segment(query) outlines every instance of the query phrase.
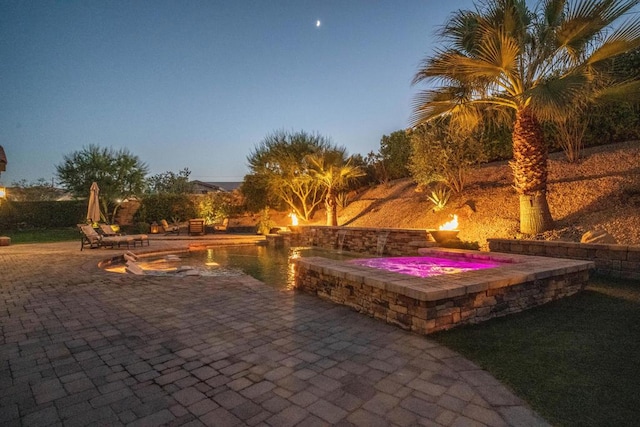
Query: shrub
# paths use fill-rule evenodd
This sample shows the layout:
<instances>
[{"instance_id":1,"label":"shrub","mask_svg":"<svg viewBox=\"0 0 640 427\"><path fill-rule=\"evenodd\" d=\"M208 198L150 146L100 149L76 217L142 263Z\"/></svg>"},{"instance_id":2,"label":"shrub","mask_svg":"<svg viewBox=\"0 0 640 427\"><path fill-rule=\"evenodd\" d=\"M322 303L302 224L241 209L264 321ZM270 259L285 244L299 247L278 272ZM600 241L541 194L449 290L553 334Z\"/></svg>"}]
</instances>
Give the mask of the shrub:
<instances>
[{"instance_id":1,"label":"shrub","mask_svg":"<svg viewBox=\"0 0 640 427\"><path fill-rule=\"evenodd\" d=\"M232 195L228 193L215 193L203 195L195 196L197 201L197 216L200 218L204 218L207 225L221 223L223 219L229 217L234 210Z\"/></svg>"},{"instance_id":2,"label":"shrub","mask_svg":"<svg viewBox=\"0 0 640 427\"><path fill-rule=\"evenodd\" d=\"M269 234L271 230L276 226L275 221L271 220L269 212L269 208L265 208L261 211L261 215L256 226L256 230L257 234L265 235Z\"/></svg>"},{"instance_id":3,"label":"shrub","mask_svg":"<svg viewBox=\"0 0 640 427\"><path fill-rule=\"evenodd\" d=\"M443 121L425 124L413 131L411 136L412 146L412 154L410 159L409 168L413 177L419 185L426 186L435 182L442 182L453 191L457 193L464 189L466 175L470 167L484 160L485 156L481 142L472 132L459 129L455 130L451 129L448 124Z\"/></svg>"},{"instance_id":4,"label":"shrub","mask_svg":"<svg viewBox=\"0 0 640 427\"><path fill-rule=\"evenodd\" d=\"M170 222L176 222L183 221L196 216L196 207L194 202L188 195L182 194L157 194L146 196L142 199L140 207L134 216L134 221L149 223L166 219Z\"/></svg>"}]
</instances>

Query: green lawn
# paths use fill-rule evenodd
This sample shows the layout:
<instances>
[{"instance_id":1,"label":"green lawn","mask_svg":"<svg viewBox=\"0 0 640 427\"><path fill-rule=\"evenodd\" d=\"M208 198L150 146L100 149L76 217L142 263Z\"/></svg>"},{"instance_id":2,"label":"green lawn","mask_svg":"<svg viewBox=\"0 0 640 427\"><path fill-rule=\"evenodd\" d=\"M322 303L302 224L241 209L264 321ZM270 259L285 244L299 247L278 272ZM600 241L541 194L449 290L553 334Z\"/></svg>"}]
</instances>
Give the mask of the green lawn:
<instances>
[{"instance_id":1,"label":"green lawn","mask_svg":"<svg viewBox=\"0 0 640 427\"><path fill-rule=\"evenodd\" d=\"M553 425L562 426L637 426L640 419L640 282L597 277L591 279L586 290L575 296L518 314L497 319L478 325L464 327L430 336L474 361L510 387Z\"/></svg>"},{"instance_id":2,"label":"green lawn","mask_svg":"<svg viewBox=\"0 0 640 427\"><path fill-rule=\"evenodd\" d=\"M0 231L0 235L11 237L11 244L30 243L46 243L66 241L76 240L80 240L80 235L78 230L75 226L71 228L49 229L32 229L26 230Z\"/></svg>"}]
</instances>

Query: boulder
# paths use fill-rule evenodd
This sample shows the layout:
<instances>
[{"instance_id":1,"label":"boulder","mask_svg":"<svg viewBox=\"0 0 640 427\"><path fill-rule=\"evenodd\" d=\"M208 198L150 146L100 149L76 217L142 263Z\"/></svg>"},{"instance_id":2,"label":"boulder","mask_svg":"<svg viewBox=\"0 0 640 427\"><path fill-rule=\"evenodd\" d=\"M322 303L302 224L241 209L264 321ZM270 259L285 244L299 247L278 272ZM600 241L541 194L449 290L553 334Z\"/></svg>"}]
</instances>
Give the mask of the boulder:
<instances>
[{"instance_id":1,"label":"boulder","mask_svg":"<svg viewBox=\"0 0 640 427\"><path fill-rule=\"evenodd\" d=\"M474 209L469 203L465 203L465 204L459 207L456 211L456 212L460 217L469 218L475 213Z\"/></svg>"},{"instance_id":2,"label":"boulder","mask_svg":"<svg viewBox=\"0 0 640 427\"><path fill-rule=\"evenodd\" d=\"M613 236L603 230L596 230L592 231L588 231L582 235L581 239L581 243L602 244L617 244L617 242Z\"/></svg>"}]
</instances>

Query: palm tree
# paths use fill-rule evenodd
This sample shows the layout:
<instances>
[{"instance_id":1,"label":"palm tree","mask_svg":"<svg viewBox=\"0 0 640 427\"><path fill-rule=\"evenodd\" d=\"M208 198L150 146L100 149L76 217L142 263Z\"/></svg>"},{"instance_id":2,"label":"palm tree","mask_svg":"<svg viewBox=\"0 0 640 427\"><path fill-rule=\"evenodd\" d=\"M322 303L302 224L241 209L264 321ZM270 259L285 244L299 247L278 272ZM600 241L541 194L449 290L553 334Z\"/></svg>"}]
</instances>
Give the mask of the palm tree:
<instances>
[{"instance_id":1,"label":"palm tree","mask_svg":"<svg viewBox=\"0 0 640 427\"><path fill-rule=\"evenodd\" d=\"M320 187L324 189L324 199L327 218L327 225L332 226L337 226L337 198L340 191L347 189L349 184L355 179L366 174L360 168L351 164L351 159L346 159L346 150L343 148L335 148L321 151L307 156L307 160L310 167L309 172L311 177Z\"/></svg>"},{"instance_id":2,"label":"palm tree","mask_svg":"<svg viewBox=\"0 0 640 427\"><path fill-rule=\"evenodd\" d=\"M487 0L478 4L474 11L462 10L455 12L440 31L446 45L432 56L425 59L412 83L435 82L439 85L419 93L415 101L412 123L417 126L436 117L448 115L462 124L477 123L485 111L511 112L503 116L515 121L512 135L513 153L512 167L515 188L520 198L520 230L524 233L533 234L552 228L553 222L547 201L547 149L541 129L541 121L563 121L577 106L599 101L604 93L638 93L638 81L616 79L613 58L640 46L640 18L629 19L614 27L615 23L638 4L640 0L547 0L539 2L535 11L529 10L524 0Z\"/></svg>"}]
</instances>

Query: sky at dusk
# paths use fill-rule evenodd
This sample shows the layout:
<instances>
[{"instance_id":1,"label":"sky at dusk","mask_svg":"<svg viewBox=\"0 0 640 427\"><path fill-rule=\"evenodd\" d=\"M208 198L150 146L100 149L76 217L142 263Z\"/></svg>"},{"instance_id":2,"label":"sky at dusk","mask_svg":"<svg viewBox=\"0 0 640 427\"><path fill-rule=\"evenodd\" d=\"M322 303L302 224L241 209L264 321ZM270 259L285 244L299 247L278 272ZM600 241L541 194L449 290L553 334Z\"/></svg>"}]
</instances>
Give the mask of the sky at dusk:
<instances>
[{"instance_id":1,"label":"sky at dusk","mask_svg":"<svg viewBox=\"0 0 640 427\"><path fill-rule=\"evenodd\" d=\"M91 144L128 150L148 165L150 174L191 169L191 179L206 181L240 181L248 171L246 157L265 136L277 130L317 132L346 148L350 154L378 151L381 136L408 127L412 100L418 89L410 84L421 60L437 46L436 32L454 10L472 8L472 0L431 0L373 1L369 0L143 1L22 1L4 0L0 4L0 140L8 159L7 171L0 176L0 183L7 185L20 180L55 179L55 168L70 154Z\"/></svg>"}]
</instances>

